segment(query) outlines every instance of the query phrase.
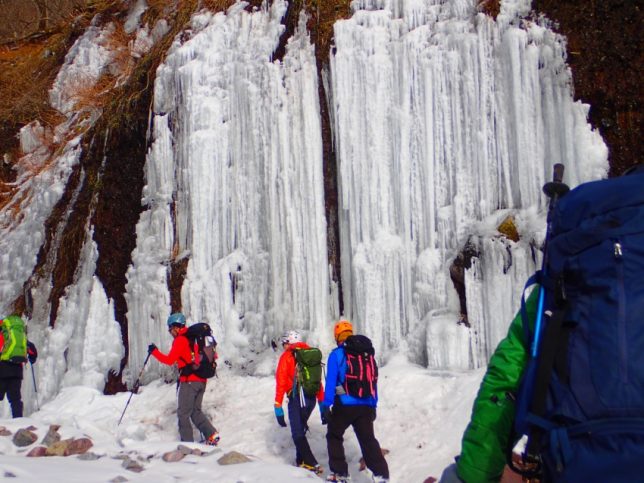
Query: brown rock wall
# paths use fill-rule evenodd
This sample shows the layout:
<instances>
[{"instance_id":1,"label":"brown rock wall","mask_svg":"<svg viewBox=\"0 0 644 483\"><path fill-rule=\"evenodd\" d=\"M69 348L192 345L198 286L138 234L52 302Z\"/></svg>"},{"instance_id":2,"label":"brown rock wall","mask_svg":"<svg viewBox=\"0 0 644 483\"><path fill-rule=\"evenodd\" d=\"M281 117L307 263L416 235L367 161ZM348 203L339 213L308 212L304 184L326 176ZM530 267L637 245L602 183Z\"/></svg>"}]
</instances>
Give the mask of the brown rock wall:
<instances>
[{"instance_id":1,"label":"brown rock wall","mask_svg":"<svg viewBox=\"0 0 644 483\"><path fill-rule=\"evenodd\" d=\"M72 16L75 9L86 4L88 0L0 0L0 37L0 44L13 40L26 38L37 33L49 30Z\"/></svg>"},{"instance_id":2,"label":"brown rock wall","mask_svg":"<svg viewBox=\"0 0 644 483\"><path fill-rule=\"evenodd\" d=\"M555 29L568 38L568 61L573 73L575 96L591 106L589 115L591 124L598 129L609 148L611 175L617 175L630 166L644 161L642 157L642 110L643 92L641 79L643 74L644 58L644 18L642 1L636 0L534 0L533 8L558 24Z\"/></svg>"}]
</instances>

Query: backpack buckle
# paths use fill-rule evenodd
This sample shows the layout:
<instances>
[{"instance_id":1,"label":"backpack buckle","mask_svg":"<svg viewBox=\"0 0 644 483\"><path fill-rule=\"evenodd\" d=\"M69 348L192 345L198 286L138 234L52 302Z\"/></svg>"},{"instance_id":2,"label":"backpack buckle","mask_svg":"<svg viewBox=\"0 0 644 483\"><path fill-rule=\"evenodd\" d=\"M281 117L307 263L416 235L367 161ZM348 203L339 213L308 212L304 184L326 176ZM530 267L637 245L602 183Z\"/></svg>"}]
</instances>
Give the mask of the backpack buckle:
<instances>
[{"instance_id":1,"label":"backpack buckle","mask_svg":"<svg viewBox=\"0 0 644 483\"><path fill-rule=\"evenodd\" d=\"M565 287L563 276L561 276L556 279L555 284L554 297L555 295L555 304L558 308L564 306L568 299Z\"/></svg>"}]
</instances>

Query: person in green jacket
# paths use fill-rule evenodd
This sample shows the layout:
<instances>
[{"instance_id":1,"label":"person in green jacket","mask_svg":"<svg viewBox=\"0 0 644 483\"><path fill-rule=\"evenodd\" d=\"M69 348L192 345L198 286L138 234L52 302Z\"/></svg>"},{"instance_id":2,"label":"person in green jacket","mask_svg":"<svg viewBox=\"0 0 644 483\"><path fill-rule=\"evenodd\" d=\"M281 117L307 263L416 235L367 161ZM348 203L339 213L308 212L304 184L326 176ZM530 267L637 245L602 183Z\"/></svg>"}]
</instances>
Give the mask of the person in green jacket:
<instances>
[{"instance_id":1,"label":"person in green jacket","mask_svg":"<svg viewBox=\"0 0 644 483\"><path fill-rule=\"evenodd\" d=\"M500 342L491 358L474 403L471 418L462 438L461 451L455 463L446 468L441 477L440 483L479 483L500 481L505 465L508 448L516 442L510 441L515 413L514 397L518 389L521 378L528 361L528 344L525 337L520 310L511 323L507 336ZM535 321L539 288L534 288L526 302L527 317L531 321Z\"/></svg>"}]
</instances>

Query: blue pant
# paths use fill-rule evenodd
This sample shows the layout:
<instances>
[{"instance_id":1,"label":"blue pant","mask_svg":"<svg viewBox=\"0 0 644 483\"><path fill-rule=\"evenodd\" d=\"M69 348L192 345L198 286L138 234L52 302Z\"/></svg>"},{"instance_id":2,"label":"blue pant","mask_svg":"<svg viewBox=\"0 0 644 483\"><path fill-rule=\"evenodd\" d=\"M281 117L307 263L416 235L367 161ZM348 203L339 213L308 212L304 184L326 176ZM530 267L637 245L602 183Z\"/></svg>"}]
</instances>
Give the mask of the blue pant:
<instances>
[{"instance_id":1,"label":"blue pant","mask_svg":"<svg viewBox=\"0 0 644 483\"><path fill-rule=\"evenodd\" d=\"M305 397L305 407L300 407L300 399L298 394L294 394L289 398L288 405L288 414L292 437L296 448L296 463L298 466L303 463L307 465L314 466L318 464L316 459L313 454L305 435L308 430L307 422L316 405L316 401L315 397Z\"/></svg>"}]
</instances>

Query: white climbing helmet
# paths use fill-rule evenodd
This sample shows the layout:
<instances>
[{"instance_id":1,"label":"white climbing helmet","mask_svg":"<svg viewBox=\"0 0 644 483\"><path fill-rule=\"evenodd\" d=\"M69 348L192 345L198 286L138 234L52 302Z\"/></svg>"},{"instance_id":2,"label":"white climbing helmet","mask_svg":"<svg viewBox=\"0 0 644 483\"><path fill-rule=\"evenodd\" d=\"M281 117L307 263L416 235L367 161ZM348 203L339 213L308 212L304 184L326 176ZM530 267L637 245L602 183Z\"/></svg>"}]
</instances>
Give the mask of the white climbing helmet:
<instances>
[{"instance_id":1,"label":"white climbing helmet","mask_svg":"<svg viewBox=\"0 0 644 483\"><path fill-rule=\"evenodd\" d=\"M298 331L294 330L289 330L284 333L280 338L282 345L287 344L293 344L298 342L302 342L302 337L300 333Z\"/></svg>"}]
</instances>

